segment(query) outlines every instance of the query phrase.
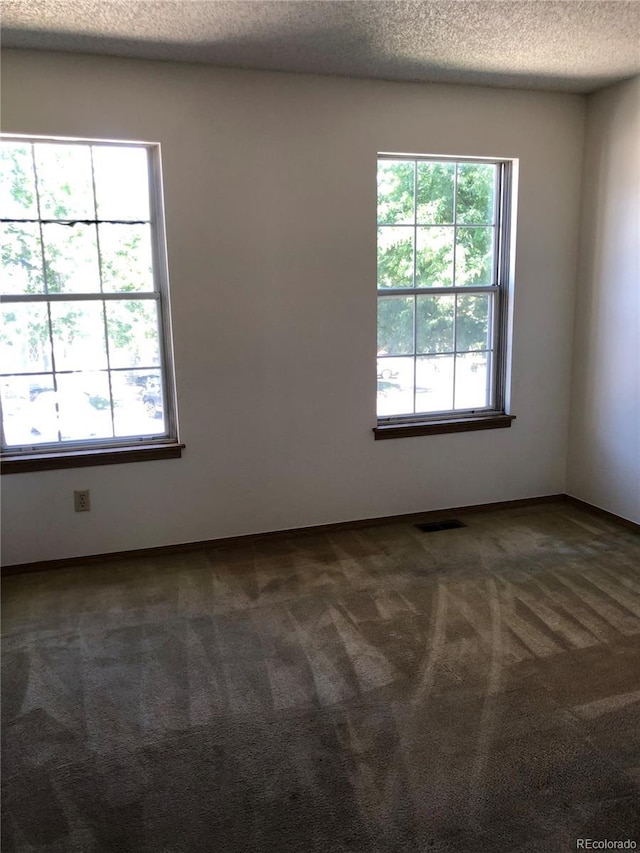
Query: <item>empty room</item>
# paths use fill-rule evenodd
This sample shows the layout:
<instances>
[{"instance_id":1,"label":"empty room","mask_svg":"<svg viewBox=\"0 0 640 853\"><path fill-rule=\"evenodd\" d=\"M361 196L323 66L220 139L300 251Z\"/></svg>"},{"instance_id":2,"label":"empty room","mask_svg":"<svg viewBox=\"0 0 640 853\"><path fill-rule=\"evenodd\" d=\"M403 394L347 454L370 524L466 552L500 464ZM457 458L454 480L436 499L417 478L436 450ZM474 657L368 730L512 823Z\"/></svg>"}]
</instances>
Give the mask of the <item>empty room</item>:
<instances>
[{"instance_id":1,"label":"empty room","mask_svg":"<svg viewBox=\"0 0 640 853\"><path fill-rule=\"evenodd\" d=\"M2 853L556 853L584 849L638 849L640 840L640 3L621 0L425 0L421 2L291 0L2 0L0 180L0 395L2 426Z\"/></svg>"}]
</instances>

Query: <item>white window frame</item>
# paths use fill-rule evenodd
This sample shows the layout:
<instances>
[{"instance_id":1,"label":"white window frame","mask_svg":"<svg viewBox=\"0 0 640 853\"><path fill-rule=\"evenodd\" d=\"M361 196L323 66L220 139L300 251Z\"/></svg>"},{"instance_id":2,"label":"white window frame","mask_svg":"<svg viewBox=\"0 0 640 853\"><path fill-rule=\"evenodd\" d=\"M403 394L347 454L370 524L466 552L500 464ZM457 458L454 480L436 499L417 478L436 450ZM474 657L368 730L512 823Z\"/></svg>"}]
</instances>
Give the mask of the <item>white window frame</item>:
<instances>
[{"instance_id":1,"label":"white window frame","mask_svg":"<svg viewBox=\"0 0 640 853\"><path fill-rule=\"evenodd\" d=\"M411 162L437 162L458 165L476 164L497 166L497 177L495 199L495 239L492 285L462 285L418 287L413 287L377 288L376 305L380 298L393 295L414 296L485 294L493 294L493 308L490 331L492 356L489 380L491 388L489 405L485 407L390 415L378 415L374 434L376 439L408 437L416 435L510 427L515 416L509 413L508 384L510 361L510 316L514 275L516 186L518 164L516 160L501 158L383 153L377 155L377 166L384 160ZM402 227L413 227L415 253L415 235L418 224L415 206L413 223ZM455 236L457 226L454 195L454 254L456 245ZM415 363L418 354L415 350L416 337L414 328L414 351L412 355ZM414 191L414 205L417 205L417 193Z\"/></svg>"},{"instance_id":2,"label":"white window frame","mask_svg":"<svg viewBox=\"0 0 640 853\"><path fill-rule=\"evenodd\" d=\"M160 143L150 142L28 135L1 133L0 140L28 144L42 144L139 148L147 152L149 188L149 219L152 253L153 291L137 291L82 293L51 293L47 292L46 271L43 259L44 293L2 295L3 304L52 304L56 302L98 302L104 304L110 301L153 301L158 305L159 364L148 368L160 372L165 432L121 437L66 440L20 446L5 444L3 417L0 417L2 474L61 467L75 467L178 457L184 445L179 442L166 243ZM81 222L96 225L121 221L100 218L85 220L57 220L41 216L38 197L38 218L24 220L4 219L0 210L0 221L38 222L42 242L42 224L52 222ZM111 390L111 373L126 372L127 368L111 368L107 345L107 372ZM75 371L55 371L55 354L51 372L55 391L57 376ZM15 376L15 372L4 373L0 365L0 377ZM113 420L113 397L110 402Z\"/></svg>"}]
</instances>

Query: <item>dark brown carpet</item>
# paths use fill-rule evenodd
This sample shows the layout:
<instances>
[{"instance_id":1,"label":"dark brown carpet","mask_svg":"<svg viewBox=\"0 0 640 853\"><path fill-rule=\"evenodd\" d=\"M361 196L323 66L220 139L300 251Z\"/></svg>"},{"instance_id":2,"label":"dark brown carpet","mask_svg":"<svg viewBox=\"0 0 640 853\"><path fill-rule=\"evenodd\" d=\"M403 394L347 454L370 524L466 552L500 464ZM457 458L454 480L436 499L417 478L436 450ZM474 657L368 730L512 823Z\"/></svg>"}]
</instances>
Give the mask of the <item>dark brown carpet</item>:
<instances>
[{"instance_id":1,"label":"dark brown carpet","mask_svg":"<svg viewBox=\"0 0 640 853\"><path fill-rule=\"evenodd\" d=\"M468 527L425 535L406 523L327 535L299 535L258 545L234 546L12 577L4 582L3 716L4 720L3 853L98 853L105 850L138 853L431 853L539 853L575 850L578 838L640 841L640 536L564 503L533 508L462 515Z\"/></svg>"}]
</instances>

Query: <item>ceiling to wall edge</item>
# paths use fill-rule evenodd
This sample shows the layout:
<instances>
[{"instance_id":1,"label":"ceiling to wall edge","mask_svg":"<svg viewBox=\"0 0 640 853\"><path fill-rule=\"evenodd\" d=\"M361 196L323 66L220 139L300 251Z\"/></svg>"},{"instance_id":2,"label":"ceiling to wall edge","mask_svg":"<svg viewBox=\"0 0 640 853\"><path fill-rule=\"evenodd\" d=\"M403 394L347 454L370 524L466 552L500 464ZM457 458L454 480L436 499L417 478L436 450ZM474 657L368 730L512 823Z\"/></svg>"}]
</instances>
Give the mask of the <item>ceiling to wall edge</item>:
<instances>
[{"instance_id":1,"label":"ceiling to wall edge","mask_svg":"<svg viewBox=\"0 0 640 853\"><path fill-rule=\"evenodd\" d=\"M640 75L640 2L636 0L517 0L423 0L416 2L301 0L143 0L77 0L73 3L56 0L0 0L2 48L192 64L221 68L399 82L443 84L588 94Z\"/></svg>"},{"instance_id":2,"label":"ceiling to wall edge","mask_svg":"<svg viewBox=\"0 0 640 853\"><path fill-rule=\"evenodd\" d=\"M479 73L472 79L443 79L399 78L348 74L336 72L296 70L288 68L253 67L224 64L219 65L203 61L145 56L136 56L117 53L100 53L93 51L56 49L48 47L27 47L7 45L0 40L0 68L2 63L2 58L8 54L36 54L85 58L91 60L114 60L145 64L156 63L167 65L187 66L224 72L242 72L257 74L289 75L337 80L351 80L366 83L378 83L419 86L469 88L481 88L518 92L572 96L588 98L605 90L631 81L640 77L640 72L606 81L596 87L585 90L578 88L567 89L552 85L532 85L530 81L524 82L515 82L513 77L500 76L487 74L487 80L479 79Z\"/></svg>"}]
</instances>

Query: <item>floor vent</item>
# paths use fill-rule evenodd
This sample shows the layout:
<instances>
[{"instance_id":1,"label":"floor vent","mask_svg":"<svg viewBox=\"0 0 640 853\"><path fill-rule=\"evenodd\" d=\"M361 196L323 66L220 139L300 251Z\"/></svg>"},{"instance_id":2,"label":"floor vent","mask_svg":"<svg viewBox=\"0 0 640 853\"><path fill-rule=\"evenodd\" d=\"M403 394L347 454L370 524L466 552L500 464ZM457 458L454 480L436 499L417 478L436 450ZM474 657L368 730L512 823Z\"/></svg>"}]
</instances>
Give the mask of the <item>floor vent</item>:
<instances>
[{"instance_id":1,"label":"floor vent","mask_svg":"<svg viewBox=\"0 0 640 853\"><path fill-rule=\"evenodd\" d=\"M425 523L414 525L420 530L427 533L466 527L466 525L458 520L454 519L437 522Z\"/></svg>"}]
</instances>

